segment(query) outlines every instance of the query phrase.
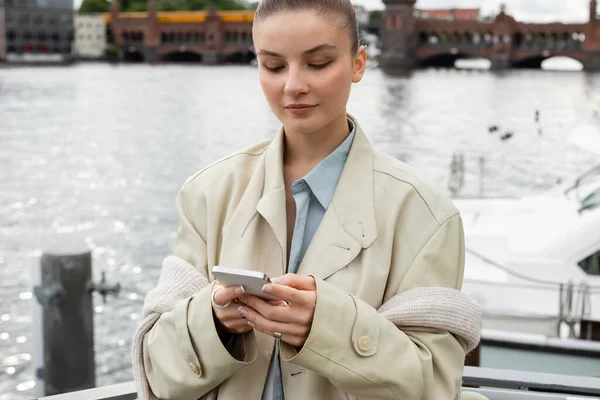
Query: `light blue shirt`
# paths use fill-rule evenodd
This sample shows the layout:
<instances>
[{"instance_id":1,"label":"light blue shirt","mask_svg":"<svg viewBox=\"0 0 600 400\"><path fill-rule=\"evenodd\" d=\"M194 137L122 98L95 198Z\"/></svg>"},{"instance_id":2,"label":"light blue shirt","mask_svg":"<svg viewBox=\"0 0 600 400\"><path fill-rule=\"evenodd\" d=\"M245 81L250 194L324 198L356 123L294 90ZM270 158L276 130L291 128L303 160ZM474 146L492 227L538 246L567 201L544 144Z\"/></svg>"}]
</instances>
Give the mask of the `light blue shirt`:
<instances>
[{"instance_id":1,"label":"light blue shirt","mask_svg":"<svg viewBox=\"0 0 600 400\"><path fill-rule=\"evenodd\" d=\"M355 135L355 125L349 118L348 123L351 129L350 135L330 154L324 159L309 173L292 184L292 192L296 205L296 217L290 250L288 268L288 273L296 273L310 243L319 226L328 207L332 200ZM284 396L281 372L279 360L279 346L276 342L263 394L262 400L283 400Z\"/></svg>"}]
</instances>

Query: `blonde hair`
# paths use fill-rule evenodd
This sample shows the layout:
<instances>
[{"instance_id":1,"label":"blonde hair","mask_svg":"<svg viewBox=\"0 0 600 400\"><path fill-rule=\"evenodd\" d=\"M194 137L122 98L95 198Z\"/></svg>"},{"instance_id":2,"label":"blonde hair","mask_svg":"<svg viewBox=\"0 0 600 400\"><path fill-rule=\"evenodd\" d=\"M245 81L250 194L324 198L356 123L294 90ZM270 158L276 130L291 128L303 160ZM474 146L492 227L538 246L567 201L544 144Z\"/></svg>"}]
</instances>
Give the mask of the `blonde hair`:
<instances>
[{"instance_id":1,"label":"blonde hair","mask_svg":"<svg viewBox=\"0 0 600 400\"><path fill-rule=\"evenodd\" d=\"M350 39L352 54L357 53L360 41L358 24L354 8L350 0L261 0L258 5L254 18L254 24L280 12L289 11L314 11L319 15L338 16L342 17L346 20L344 26Z\"/></svg>"}]
</instances>

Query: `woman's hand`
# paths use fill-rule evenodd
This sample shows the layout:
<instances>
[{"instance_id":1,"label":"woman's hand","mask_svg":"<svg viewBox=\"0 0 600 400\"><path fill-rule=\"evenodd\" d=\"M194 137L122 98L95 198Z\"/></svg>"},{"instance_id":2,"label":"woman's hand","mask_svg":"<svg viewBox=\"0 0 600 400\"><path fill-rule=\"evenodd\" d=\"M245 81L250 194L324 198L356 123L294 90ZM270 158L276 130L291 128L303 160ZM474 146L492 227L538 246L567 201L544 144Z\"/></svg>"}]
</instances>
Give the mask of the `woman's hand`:
<instances>
[{"instance_id":1,"label":"woman's hand","mask_svg":"<svg viewBox=\"0 0 600 400\"><path fill-rule=\"evenodd\" d=\"M300 347L305 344L311 329L317 297L315 281L313 277L293 274L287 274L282 277L273 279L274 283L265 285L262 289L265 293L287 302L287 306L267 302L255 296L245 295L239 299L247 305L240 307L240 314L248 319L247 324L253 328L266 334L277 337L276 333L281 334L280 339L290 345Z\"/></svg>"},{"instance_id":2,"label":"woman's hand","mask_svg":"<svg viewBox=\"0 0 600 400\"><path fill-rule=\"evenodd\" d=\"M248 325L248 321L239 314L238 309L241 305L235 301L245 293L244 287L240 286L224 287L217 281L213 287L214 299L215 303L219 305L223 305L230 302L229 306L225 308L219 308L212 305L214 315L223 330L229 333L236 334L241 334L249 331L253 328Z\"/></svg>"}]
</instances>

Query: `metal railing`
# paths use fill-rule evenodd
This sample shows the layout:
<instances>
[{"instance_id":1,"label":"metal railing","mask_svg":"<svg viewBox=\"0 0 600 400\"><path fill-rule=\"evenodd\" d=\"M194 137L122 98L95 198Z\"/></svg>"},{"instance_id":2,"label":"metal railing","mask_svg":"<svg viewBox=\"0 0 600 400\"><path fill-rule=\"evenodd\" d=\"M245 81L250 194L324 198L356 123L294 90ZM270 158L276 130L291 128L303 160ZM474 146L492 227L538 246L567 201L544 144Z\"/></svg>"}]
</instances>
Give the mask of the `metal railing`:
<instances>
[{"instance_id":1,"label":"metal railing","mask_svg":"<svg viewBox=\"0 0 600 400\"><path fill-rule=\"evenodd\" d=\"M532 399L567 399L567 397L557 395L581 396L585 398L600 397L600 378L563 375L476 367L465 367L463 378L464 390L485 394L490 400L501 399L521 399L525 400ZM41 398L38 400L133 400L137 398L133 381L119 384L81 391Z\"/></svg>"}]
</instances>

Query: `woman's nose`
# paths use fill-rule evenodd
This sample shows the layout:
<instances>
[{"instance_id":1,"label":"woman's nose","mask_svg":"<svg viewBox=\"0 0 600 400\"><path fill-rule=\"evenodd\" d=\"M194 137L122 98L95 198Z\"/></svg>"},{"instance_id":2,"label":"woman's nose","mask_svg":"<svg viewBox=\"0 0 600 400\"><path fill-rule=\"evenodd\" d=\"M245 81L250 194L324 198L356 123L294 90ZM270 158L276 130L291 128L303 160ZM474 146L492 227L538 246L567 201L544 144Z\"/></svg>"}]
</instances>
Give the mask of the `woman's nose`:
<instances>
[{"instance_id":1,"label":"woman's nose","mask_svg":"<svg viewBox=\"0 0 600 400\"><path fill-rule=\"evenodd\" d=\"M285 86L284 91L288 96L296 97L299 95L307 93L309 91L309 87L306 81L303 77L302 72L298 70L294 70L290 69Z\"/></svg>"}]
</instances>

